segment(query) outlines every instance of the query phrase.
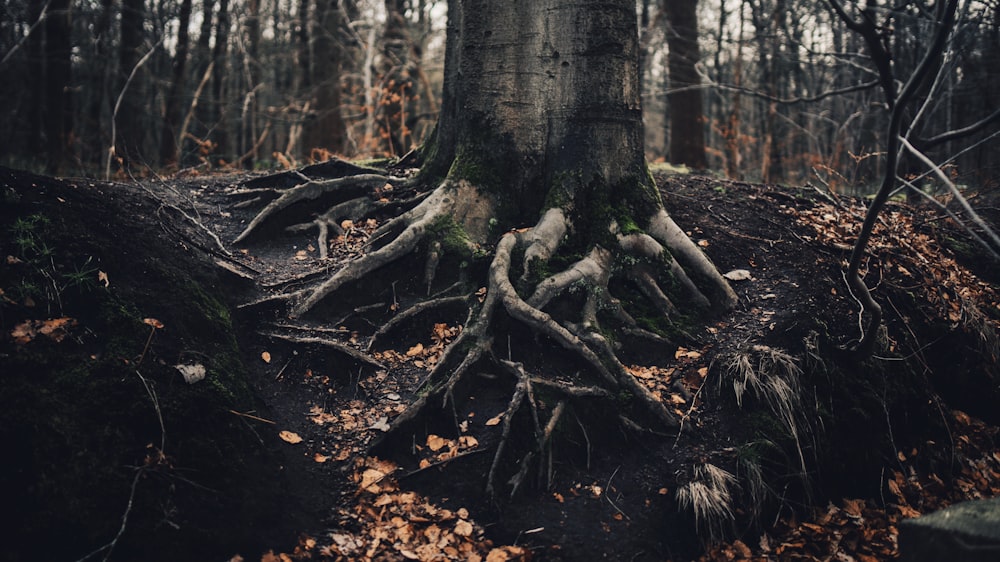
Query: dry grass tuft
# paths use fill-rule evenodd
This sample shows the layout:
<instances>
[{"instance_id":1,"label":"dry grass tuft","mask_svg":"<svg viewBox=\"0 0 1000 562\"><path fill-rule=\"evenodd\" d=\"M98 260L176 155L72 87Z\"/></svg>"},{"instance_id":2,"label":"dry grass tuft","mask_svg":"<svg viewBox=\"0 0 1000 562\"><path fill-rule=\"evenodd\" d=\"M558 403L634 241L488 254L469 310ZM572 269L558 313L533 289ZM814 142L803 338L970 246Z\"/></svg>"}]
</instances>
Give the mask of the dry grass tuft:
<instances>
[{"instance_id":1,"label":"dry grass tuft","mask_svg":"<svg viewBox=\"0 0 1000 562\"><path fill-rule=\"evenodd\" d=\"M724 537L726 525L734 519L731 488L736 485L736 478L726 470L707 463L702 465L695 466L693 480L677 488L676 497L681 509L691 509L695 517L696 530L706 530L710 541L717 541Z\"/></svg>"},{"instance_id":2,"label":"dry grass tuft","mask_svg":"<svg viewBox=\"0 0 1000 562\"><path fill-rule=\"evenodd\" d=\"M722 365L723 375L721 381L731 380L737 404L742 408L745 395L749 392L757 399L767 404L770 410L785 427L794 440L798 455L803 478L807 471L801 442L803 434L800 416L802 402L800 379L802 372L795 357L782 350L762 345L755 345L739 350L725 359Z\"/></svg>"}]
</instances>

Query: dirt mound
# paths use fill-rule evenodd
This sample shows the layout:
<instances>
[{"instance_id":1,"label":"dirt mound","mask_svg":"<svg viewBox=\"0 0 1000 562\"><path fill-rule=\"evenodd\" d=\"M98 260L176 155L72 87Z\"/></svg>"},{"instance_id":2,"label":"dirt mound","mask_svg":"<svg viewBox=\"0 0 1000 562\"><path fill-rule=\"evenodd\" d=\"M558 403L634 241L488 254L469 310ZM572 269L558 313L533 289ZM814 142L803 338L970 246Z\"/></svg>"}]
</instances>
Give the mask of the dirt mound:
<instances>
[{"instance_id":1,"label":"dirt mound","mask_svg":"<svg viewBox=\"0 0 1000 562\"><path fill-rule=\"evenodd\" d=\"M7 508L18 515L7 528L3 558L78 559L95 551L102 559L113 546L115 559L227 558L242 549L258 550L287 538L296 522L282 514L284 497L280 457L237 412L261 413L234 337L225 287L207 253L196 248L212 242L162 203L137 188L78 180L61 181L0 168L0 355L3 389L0 393L0 434L6 448L0 480Z\"/></svg>"},{"instance_id":2,"label":"dirt mound","mask_svg":"<svg viewBox=\"0 0 1000 562\"><path fill-rule=\"evenodd\" d=\"M515 557L530 553L540 559L684 560L700 556L707 539L745 538L714 547L712 556L761 556L807 551L809 542L845 549L851 532L870 538L849 548L867 555L892 554L895 521L958 499L992 493L1000 479L1000 458L991 457L998 392L996 269L982 265L963 235L946 220L902 205L889 206L866 262L866 280L888 313L876 356L859 362L841 351L858 333L857 308L840 277L863 203L805 189L754 185L698 176L658 176L670 213L723 272L730 272L741 302L736 311L708 322L672 326L671 343L626 357L628 371L683 421L679 435L587 431L565 415L546 469L507 504L487 503L482 492L508 395L483 389L461 416L461 432L450 419L376 460L368 449L415 397L429 370L462 329L468 303L457 298L401 327L393 321L406 309L389 277L375 282L339 316L292 323L280 307L239 307L324 276L358 255L376 224L348 224L322 257L315 235L299 232L231 246L254 214L230 196L246 177L194 177L120 184L46 178L4 169L0 171L0 354L4 383L0 398L0 433L14 461L0 469L0 484L22 516L7 552L70 559L113 546L115 557L222 559L241 553L252 561L272 548L295 558ZM514 334L506 346L535 343L533 334ZM652 318L637 318L649 330L664 329ZM887 497L895 508L865 499Z\"/></svg>"}]
</instances>

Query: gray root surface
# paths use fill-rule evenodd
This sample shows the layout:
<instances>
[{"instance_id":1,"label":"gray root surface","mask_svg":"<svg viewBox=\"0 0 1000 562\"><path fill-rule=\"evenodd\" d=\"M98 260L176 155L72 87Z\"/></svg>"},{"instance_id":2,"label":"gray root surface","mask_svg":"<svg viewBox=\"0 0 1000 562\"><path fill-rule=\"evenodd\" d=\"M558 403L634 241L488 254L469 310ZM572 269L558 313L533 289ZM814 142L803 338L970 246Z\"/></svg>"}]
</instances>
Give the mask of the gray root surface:
<instances>
[{"instance_id":1,"label":"gray root surface","mask_svg":"<svg viewBox=\"0 0 1000 562\"><path fill-rule=\"evenodd\" d=\"M386 185L391 180L389 176L374 174L364 174L329 180L311 180L303 176L305 182L285 191L259 212L234 242L239 243L243 241L262 224L267 220L293 204L304 201L314 200L325 194L339 190L349 188L359 189L364 188L372 189Z\"/></svg>"},{"instance_id":2,"label":"gray root surface","mask_svg":"<svg viewBox=\"0 0 1000 562\"><path fill-rule=\"evenodd\" d=\"M651 216L644 233L620 234L615 223L608 225L612 248L594 245L584 258L534 284L529 297L523 299L512 282L513 256L522 251L520 284L529 284L532 271L541 271L560 250L562 242L575 233L567 209L551 208L545 212L534 227L505 233L496 245L488 273L487 291L478 310L471 310L463 329L443 354L426 380L430 388L393 422L393 431L401 431L431 409L450 409L458 426L456 387L483 359L491 362L501 373L514 379L514 388L488 478L487 490L495 495L498 468L509 445L512 418L525 407L534 421L536 446L521 459L523 469L508 482L517 491L535 459L544 465L553 429L567 406L585 400L601 400L615 409L614 398L623 389L632 397L632 406L656 427L646 427L622 415L623 426L659 432L677 430L680 420L621 364L613 346L601 333L603 318L612 321L612 328L661 344L668 341L661 336L640 328L608 288L613 275L623 275L634 281L652 305L668 318L678 310L656 279L671 276L684 290L685 303L698 308L730 308L738 298L712 264L663 210ZM291 301L291 316L301 316L348 284L363 281L366 276L423 248L427 255L423 277L429 288L441 259L442 245L430 227L441 218L450 220L463 229L471 244L485 242L495 207L492 199L467 182L447 180L414 205L377 229L370 237L363 254L314 287L277 297ZM568 381L529 371L520 363L498 358L493 348L493 318L500 309L516 323L556 343L587 366L586 373ZM425 312L464 301L474 303L474 295L428 299L400 313L372 336L371 345L390 331ZM268 205L240 237L293 201L314 198L338 185L336 181L302 185ZM322 235L344 215L359 221L371 213L374 206L356 197L335 206L311 224L319 227ZM579 286L590 287L575 318L565 318L547 310L553 302ZM561 397L557 408L546 414L534 405L533 387L542 386ZM387 176L369 175L346 178L352 182L384 183ZM297 338L303 343L324 343L310 338ZM637 259L617 260L615 256L623 254Z\"/></svg>"}]
</instances>

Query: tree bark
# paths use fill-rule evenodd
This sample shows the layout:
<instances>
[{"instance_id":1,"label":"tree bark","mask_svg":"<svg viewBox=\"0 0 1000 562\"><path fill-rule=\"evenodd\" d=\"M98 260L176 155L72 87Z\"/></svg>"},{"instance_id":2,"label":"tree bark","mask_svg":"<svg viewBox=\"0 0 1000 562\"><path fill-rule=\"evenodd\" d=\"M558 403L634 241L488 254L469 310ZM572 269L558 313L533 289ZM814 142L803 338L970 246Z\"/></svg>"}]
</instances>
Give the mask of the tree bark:
<instances>
[{"instance_id":1,"label":"tree bark","mask_svg":"<svg viewBox=\"0 0 1000 562\"><path fill-rule=\"evenodd\" d=\"M28 134L28 151L32 154L43 154L45 150L43 143L45 84L44 34L38 29L28 36L26 44L29 71L28 76L28 87L30 94L28 102L28 118L27 122ZM46 5L45 0L28 0L28 21L30 25L38 24Z\"/></svg>"},{"instance_id":2,"label":"tree bark","mask_svg":"<svg viewBox=\"0 0 1000 562\"><path fill-rule=\"evenodd\" d=\"M209 122L215 133L216 152L224 157L229 151L229 129L225 82L227 78L226 58L228 50L230 24L229 13L229 0L219 0L214 36L215 40L212 53L213 61L213 79L212 83L213 117Z\"/></svg>"},{"instance_id":3,"label":"tree bark","mask_svg":"<svg viewBox=\"0 0 1000 562\"><path fill-rule=\"evenodd\" d=\"M341 75L344 55L343 36L344 24L339 0L317 0L315 7L316 24L312 36L313 68L311 81L315 83L313 110L315 118L307 121L305 133L305 149L322 148L338 154L344 149L346 141L346 127L341 112Z\"/></svg>"},{"instance_id":4,"label":"tree bark","mask_svg":"<svg viewBox=\"0 0 1000 562\"><path fill-rule=\"evenodd\" d=\"M405 0L385 0L386 21L383 33L383 48L379 75L380 87L378 107L368 109L377 113L378 143L389 155L400 156L409 150L412 142L410 128L410 116L414 113L412 100L414 93L413 39L410 34L405 16Z\"/></svg>"},{"instance_id":5,"label":"tree bark","mask_svg":"<svg viewBox=\"0 0 1000 562\"><path fill-rule=\"evenodd\" d=\"M669 157L672 162L700 170L707 168L704 133L703 91L699 88L701 82L696 66L700 59L697 20L697 0L669 0L665 3L668 22L667 41L669 50L668 57L670 88L667 98L669 110Z\"/></svg>"},{"instance_id":6,"label":"tree bark","mask_svg":"<svg viewBox=\"0 0 1000 562\"><path fill-rule=\"evenodd\" d=\"M257 110L258 106L257 89L260 82L260 74L259 49L261 36L260 13L260 0L247 0L247 13L242 22L243 41L241 41L243 61L243 77L246 82L240 117L238 160L236 164L251 169L259 157L258 149Z\"/></svg>"},{"instance_id":7,"label":"tree bark","mask_svg":"<svg viewBox=\"0 0 1000 562\"><path fill-rule=\"evenodd\" d=\"M58 171L67 158L72 127L72 114L70 102L71 49L71 0L52 0L49 5L49 12L45 24L45 105L44 122L49 171L54 173Z\"/></svg>"},{"instance_id":8,"label":"tree bark","mask_svg":"<svg viewBox=\"0 0 1000 562\"><path fill-rule=\"evenodd\" d=\"M181 139L177 139L177 129L181 120L182 101L185 83L189 44L189 24L192 7L192 0L183 0L180 9L178 20L178 33L175 57L172 63L172 76L170 89L167 98L161 142L161 164L166 165L172 165L178 162Z\"/></svg>"},{"instance_id":9,"label":"tree bark","mask_svg":"<svg viewBox=\"0 0 1000 562\"><path fill-rule=\"evenodd\" d=\"M522 225L532 223L540 217L551 190L553 199L580 199L575 210L582 215L600 208L614 188L619 204L632 205L638 214L656 199L645 172L638 60L638 38L633 3L622 0L594 5L574 1L554 0L528 3L515 10L484 0L450 1L442 110L437 132L428 150L431 160L425 169L437 172L448 170L495 194L501 224Z\"/></svg>"},{"instance_id":10,"label":"tree bark","mask_svg":"<svg viewBox=\"0 0 1000 562\"><path fill-rule=\"evenodd\" d=\"M117 137L115 150L123 165L128 166L134 161L142 159L144 134L141 124L140 84L134 81L126 92L116 119ZM121 19L121 30L118 93L124 88L130 74L142 56L141 49L143 40L144 8L144 0L123 0Z\"/></svg>"}]
</instances>

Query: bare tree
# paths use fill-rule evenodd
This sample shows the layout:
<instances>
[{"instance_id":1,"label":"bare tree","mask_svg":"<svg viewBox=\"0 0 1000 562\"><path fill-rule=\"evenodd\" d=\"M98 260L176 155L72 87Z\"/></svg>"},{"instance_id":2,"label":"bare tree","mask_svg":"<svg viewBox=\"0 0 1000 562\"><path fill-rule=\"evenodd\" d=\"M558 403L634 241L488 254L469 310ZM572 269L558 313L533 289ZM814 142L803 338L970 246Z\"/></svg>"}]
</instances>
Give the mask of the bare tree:
<instances>
[{"instance_id":1,"label":"bare tree","mask_svg":"<svg viewBox=\"0 0 1000 562\"><path fill-rule=\"evenodd\" d=\"M879 25L877 12L871 7L862 8L852 17L837 0L827 0L848 28L863 37L872 62L877 69L885 101L889 111L885 151L886 163L881 185L870 205L850 258L846 278L851 291L869 317L855 351L862 355L869 356L874 348L882 318L882 308L875 300L860 273L863 260L879 214L897 183L897 170L902 144L901 134L906 128L909 105L921 89L925 87L948 44L948 40L954 28L958 0L943 0L936 3L932 13L930 39L922 53L916 68L897 85L898 78L893 65L893 59L888 43L888 34L891 27Z\"/></svg>"}]
</instances>

